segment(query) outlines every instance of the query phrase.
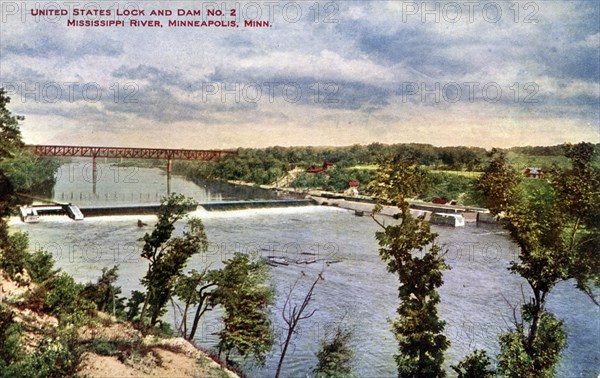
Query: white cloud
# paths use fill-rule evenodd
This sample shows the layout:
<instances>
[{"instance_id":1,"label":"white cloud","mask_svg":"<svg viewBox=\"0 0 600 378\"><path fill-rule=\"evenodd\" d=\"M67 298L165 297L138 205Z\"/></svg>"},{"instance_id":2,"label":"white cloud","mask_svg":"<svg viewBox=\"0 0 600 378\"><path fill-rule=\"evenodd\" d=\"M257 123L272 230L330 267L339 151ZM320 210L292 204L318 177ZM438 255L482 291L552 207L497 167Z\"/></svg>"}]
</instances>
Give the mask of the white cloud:
<instances>
[{"instance_id":1,"label":"white cloud","mask_svg":"<svg viewBox=\"0 0 600 378\"><path fill-rule=\"evenodd\" d=\"M309 8L313 3L302 3L305 18L294 24L278 16L272 29L134 29L68 28L61 23L36 22L29 16L24 24L17 16L0 25L2 63L0 67L0 80L20 83L97 83L109 97L131 80L138 86L140 103L133 105L107 99L91 104L85 101L60 101L49 104L22 101L17 93L12 104L28 117L22 128L28 142L128 144L154 142L176 147L226 147L279 144L340 144L415 141L439 144L497 145L551 143L573 140L598 140L599 78L592 78L600 64L579 53L600 48L598 25L598 3L559 1L531 2L540 8L524 8L525 2L497 1L503 8L502 22L488 23L479 11L472 23L465 17L459 22L422 22L420 15L404 15L408 2L394 1L338 2L337 23L313 22ZM504 89L515 83L535 82L545 102L529 108L504 102L492 105L484 102L456 104L403 103L397 92L406 81L429 82L498 82ZM340 106L328 106L312 101L290 104L283 101L269 102L266 97L257 104L202 103L201 84L211 79L228 83L266 82L270 79L293 81L338 82ZM193 7L189 2L141 2L140 7ZM155 73L133 79L135 71L144 68ZM538 23L522 22L535 9ZM522 7L515 23L514 4ZM577 102L585 96L587 103Z\"/></svg>"}]
</instances>

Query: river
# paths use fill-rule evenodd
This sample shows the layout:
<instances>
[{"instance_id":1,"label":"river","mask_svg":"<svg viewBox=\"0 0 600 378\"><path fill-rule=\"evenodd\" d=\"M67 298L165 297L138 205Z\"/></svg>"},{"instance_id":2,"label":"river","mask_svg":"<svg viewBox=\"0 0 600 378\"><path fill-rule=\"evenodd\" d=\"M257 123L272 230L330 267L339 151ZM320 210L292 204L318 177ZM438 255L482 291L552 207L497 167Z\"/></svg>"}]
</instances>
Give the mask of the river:
<instances>
[{"instance_id":1,"label":"river","mask_svg":"<svg viewBox=\"0 0 600 378\"><path fill-rule=\"evenodd\" d=\"M315 277L322 271L325 279L317 285L310 309L317 309L314 316L300 323L300 330L285 360L282 377L306 377L317 362L315 355L321 341L340 321L354 330L351 345L355 353L354 366L359 377L396 377L397 372L394 360L397 346L388 321L394 318L398 303L397 278L388 272L378 256L375 234L379 227L369 217L356 217L349 211L327 207L309 206L294 208L260 209L219 212L198 211L193 214L203 220L210 243L208 252L191 260L187 268L199 270L208 265L217 268L237 251L257 255L284 255L292 260L307 259L306 253L317 254L318 263L271 267L271 280L277 291L276 303L272 310L272 319L277 334L284 328L280 312L289 288L298 280L294 295L300 301ZM529 294L525 281L507 271L510 261L516 258L516 248L500 227L468 225L464 228L432 227L448 250L446 259L451 269L444 274L444 284L441 288L440 316L447 322L446 333L452 344L446 355L446 368L450 377L455 376L448 365L456 363L474 349L486 349L492 356L498 352L497 335L511 326L512 307L522 302L522 293ZM141 287L139 280L145 272L146 264L139 256L143 234L150 231L156 217L144 215L88 218L78 222L62 217L47 217L37 224L22 224L16 217L11 220L11 229L29 232L31 250L42 247L54 254L57 265L80 282L95 281L104 266L120 265L119 283L125 295ZM99 165L101 172L94 194L85 161L62 165L59 179L53 190L53 199L81 205L156 203L166 192L166 177L162 170L149 168L118 168L104 164ZM597 377L600 372L600 312L586 296L573 287L573 282L563 282L554 289L548 298L548 308L565 322L569 341L557 370L557 377ZM222 185L192 182L175 175L170 182L171 190L196 198L199 202L212 201L271 198L271 193ZM206 314L195 339L196 343L206 348L215 347L221 313L215 310ZM244 368L252 378L274 376L280 351L277 345L268 358L264 369L247 363ZM137 227L138 218L150 225L142 228ZM173 314L171 310L164 319L173 322ZM341 260L328 266L324 260Z\"/></svg>"}]
</instances>

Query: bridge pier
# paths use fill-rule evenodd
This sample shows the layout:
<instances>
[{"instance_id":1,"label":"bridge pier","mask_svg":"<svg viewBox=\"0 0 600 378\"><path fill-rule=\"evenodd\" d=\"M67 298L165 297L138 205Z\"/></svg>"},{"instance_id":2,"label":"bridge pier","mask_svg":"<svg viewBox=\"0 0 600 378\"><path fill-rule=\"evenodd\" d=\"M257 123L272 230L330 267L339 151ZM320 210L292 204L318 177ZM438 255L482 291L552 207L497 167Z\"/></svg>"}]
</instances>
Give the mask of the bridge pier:
<instances>
[{"instance_id":1,"label":"bridge pier","mask_svg":"<svg viewBox=\"0 0 600 378\"><path fill-rule=\"evenodd\" d=\"M96 194L97 174L97 168L96 155L92 156L92 178L93 188L93 192L94 196Z\"/></svg>"},{"instance_id":2,"label":"bridge pier","mask_svg":"<svg viewBox=\"0 0 600 378\"><path fill-rule=\"evenodd\" d=\"M178 149L142 148L106 147L78 146L46 145L27 145L26 148L30 150L37 156L55 156L78 157L92 157L93 161L93 176L94 194L96 194L97 168L96 163L96 157L104 157L105 159L120 158L120 159L127 158L168 160L167 175L167 189L170 194L170 183L172 171L172 160L216 161L226 155L237 154L237 151L217 150L200 150Z\"/></svg>"},{"instance_id":3,"label":"bridge pier","mask_svg":"<svg viewBox=\"0 0 600 378\"><path fill-rule=\"evenodd\" d=\"M172 159L168 159L167 172L167 195L171 194L171 184L172 166Z\"/></svg>"}]
</instances>

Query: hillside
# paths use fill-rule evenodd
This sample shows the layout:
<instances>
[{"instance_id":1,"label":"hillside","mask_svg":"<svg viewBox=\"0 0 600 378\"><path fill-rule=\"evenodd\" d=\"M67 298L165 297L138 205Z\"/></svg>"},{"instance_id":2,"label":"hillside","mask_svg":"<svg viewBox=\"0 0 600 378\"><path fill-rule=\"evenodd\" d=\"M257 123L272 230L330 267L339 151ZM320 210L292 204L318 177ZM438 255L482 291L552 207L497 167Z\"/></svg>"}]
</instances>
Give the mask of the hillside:
<instances>
[{"instance_id":1,"label":"hillside","mask_svg":"<svg viewBox=\"0 0 600 378\"><path fill-rule=\"evenodd\" d=\"M127 322L119 320L103 312L96 312L95 317L85 325L77 328L73 327L73 338L69 337L59 325L59 319L36 308L34 299L38 286L33 283L20 284L8 278L4 271L0 270L0 338L3 344L2 353L6 356L13 356L7 370L13 367L11 372L3 371L1 375L8 374L29 375L29 369L35 369L38 374L62 375L69 370L72 375L83 377L207 377L236 378L236 374L224 368L183 338L172 338L148 335L144 336ZM65 349L65 337L69 348ZM30 281L25 277L24 282Z\"/></svg>"}]
</instances>

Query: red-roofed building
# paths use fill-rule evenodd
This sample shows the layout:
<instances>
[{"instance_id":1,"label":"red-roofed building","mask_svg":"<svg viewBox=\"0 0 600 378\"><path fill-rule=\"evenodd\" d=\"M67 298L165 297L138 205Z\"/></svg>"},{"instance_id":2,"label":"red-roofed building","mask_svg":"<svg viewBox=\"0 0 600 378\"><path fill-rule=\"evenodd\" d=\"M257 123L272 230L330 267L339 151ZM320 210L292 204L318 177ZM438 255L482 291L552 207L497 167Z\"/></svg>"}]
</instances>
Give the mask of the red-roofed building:
<instances>
[{"instance_id":1,"label":"red-roofed building","mask_svg":"<svg viewBox=\"0 0 600 378\"><path fill-rule=\"evenodd\" d=\"M530 178L539 179L543 177L544 173L542 169L533 167L527 167L523 172L524 176L528 178Z\"/></svg>"},{"instance_id":2,"label":"red-roofed building","mask_svg":"<svg viewBox=\"0 0 600 378\"><path fill-rule=\"evenodd\" d=\"M314 166L309 167L311 168L306 169L305 173L320 173L325 171L325 169L321 168L317 168Z\"/></svg>"},{"instance_id":3,"label":"red-roofed building","mask_svg":"<svg viewBox=\"0 0 600 378\"><path fill-rule=\"evenodd\" d=\"M319 173L326 172L328 168L333 166L334 164L330 162L324 162L322 166L322 168L318 168L313 165L304 172L308 173Z\"/></svg>"}]
</instances>

